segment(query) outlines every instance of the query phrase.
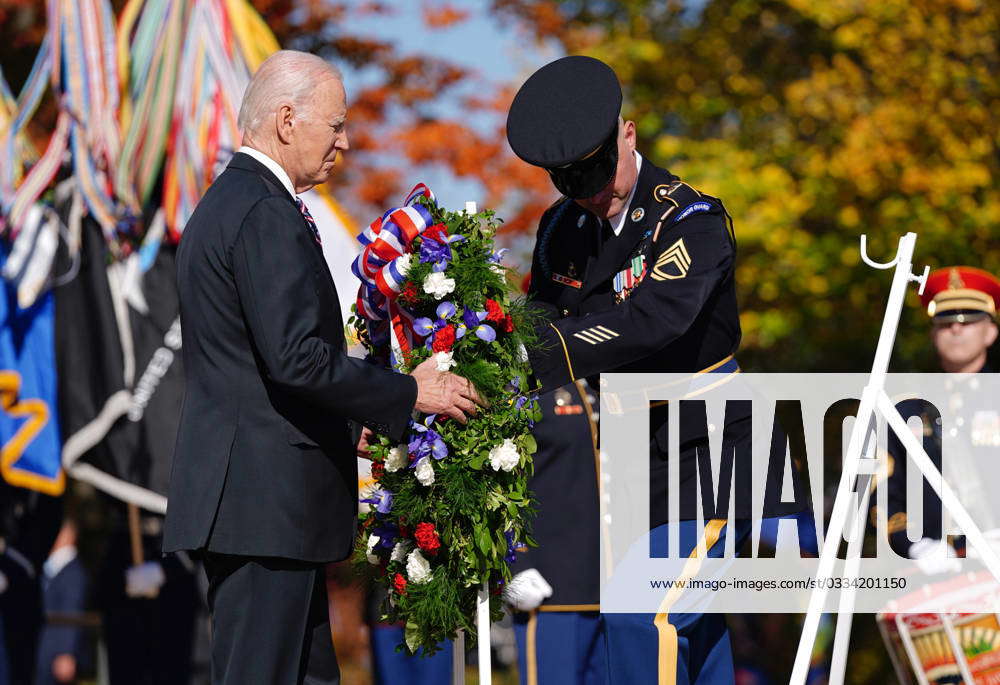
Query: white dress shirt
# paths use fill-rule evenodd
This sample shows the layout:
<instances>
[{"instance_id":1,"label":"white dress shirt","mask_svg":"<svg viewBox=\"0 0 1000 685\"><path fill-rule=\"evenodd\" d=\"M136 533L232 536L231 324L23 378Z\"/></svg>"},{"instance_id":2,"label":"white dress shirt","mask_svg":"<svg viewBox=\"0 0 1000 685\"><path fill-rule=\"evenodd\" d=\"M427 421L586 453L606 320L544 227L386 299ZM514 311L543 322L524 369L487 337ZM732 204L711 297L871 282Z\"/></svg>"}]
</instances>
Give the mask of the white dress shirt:
<instances>
[{"instance_id":1,"label":"white dress shirt","mask_svg":"<svg viewBox=\"0 0 1000 685\"><path fill-rule=\"evenodd\" d=\"M638 151L634 151L634 155L636 164L636 179L621 211L608 219L615 236L620 235L622 229L637 186L639 173L641 169L642 158Z\"/></svg>"},{"instance_id":2,"label":"white dress shirt","mask_svg":"<svg viewBox=\"0 0 1000 685\"><path fill-rule=\"evenodd\" d=\"M239 148L237 152L247 154L266 166L278 179L293 198L297 197L290 178L283 168L274 160L264 153L258 150L244 145Z\"/></svg>"}]
</instances>

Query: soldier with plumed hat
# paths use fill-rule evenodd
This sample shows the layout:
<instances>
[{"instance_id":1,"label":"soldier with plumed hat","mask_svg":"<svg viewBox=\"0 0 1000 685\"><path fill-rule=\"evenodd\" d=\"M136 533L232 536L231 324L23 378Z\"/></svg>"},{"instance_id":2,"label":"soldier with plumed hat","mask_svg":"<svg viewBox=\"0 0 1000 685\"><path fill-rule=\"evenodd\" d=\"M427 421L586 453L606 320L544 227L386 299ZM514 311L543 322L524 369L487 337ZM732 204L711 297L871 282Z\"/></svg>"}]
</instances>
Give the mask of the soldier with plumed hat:
<instances>
[{"instance_id":1,"label":"soldier with plumed hat","mask_svg":"<svg viewBox=\"0 0 1000 685\"><path fill-rule=\"evenodd\" d=\"M562 197L541 217L533 255L530 295L549 320L539 328L540 344L527 352L541 392L554 392L589 376L591 389L598 390L597 373L615 371L735 374L739 370L734 357L741 337L734 282L736 245L729 217L721 201L696 189L642 156L636 149L636 126L621 116L623 93L613 69L597 59L570 55L536 70L515 95L507 120L507 138L513 150L524 162L544 168ZM734 675L724 616L717 614L600 614L599 626L606 644L606 673L600 681L588 676L587 682L634 683L732 683ZM546 658L545 641L563 639L581 626L592 626L582 614L575 628L554 611L539 613L532 629L540 663ZM651 489L665 488L667 466L665 413L662 420L651 416ZM727 534L742 540L747 527L716 520L704 528L709 555L721 555ZM726 435L749 440L748 417L726 424ZM680 538L692 547L698 542L694 520L684 520ZM651 518L654 534L666 523L665 508ZM556 594L566 578L545 578ZM707 443L707 436L696 436L689 444ZM560 683L585 682L568 675Z\"/></svg>"},{"instance_id":2,"label":"soldier with plumed hat","mask_svg":"<svg viewBox=\"0 0 1000 685\"><path fill-rule=\"evenodd\" d=\"M943 430L948 430L955 450L948 450L954 466L964 462L973 470L977 461L994 458L1000 445L1000 417L996 404L980 374L991 372L988 362L988 353L998 336L997 313L1000 308L1000 279L987 271L967 266L953 266L935 270L929 276L920 300L930 318L930 336L942 371L951 374L944 382L948 395L946 423L932 405L918 399L903 400L897 405L904 420L919 416L922 420L922 444L931 460L941 470ZM921 537L911 541L907 529L907 453L899 438L890 431L888 443L889 467L887 510L890 545L896 553L914 559L927 575L958 571L956 556L964 554L965 538L957 535L946 544L947 531L942 530L942 504L927 479L922 482L922 512ZM959 482L948 483L955 489L966 508L974 509L992 493L982 492L980 479L971 474ZM974 516L990 538L1000 540L1000 521L989 522ZM962 470L951 468L944 474L948 477Z\"/></svg>"}]
</instances>

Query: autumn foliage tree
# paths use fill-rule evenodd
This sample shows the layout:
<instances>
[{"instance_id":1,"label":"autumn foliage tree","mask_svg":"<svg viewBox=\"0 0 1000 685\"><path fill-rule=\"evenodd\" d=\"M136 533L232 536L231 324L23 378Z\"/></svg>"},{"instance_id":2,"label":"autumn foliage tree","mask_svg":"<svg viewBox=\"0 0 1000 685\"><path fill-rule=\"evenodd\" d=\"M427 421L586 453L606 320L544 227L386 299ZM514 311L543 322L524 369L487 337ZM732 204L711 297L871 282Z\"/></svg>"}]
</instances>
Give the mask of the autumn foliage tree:
<instances>
[{"instance_id":1,"label":"autumn foliage tree","mask_svg":"<svg viewBox=\"0 0 1000 685\"><path fill-rule=\"evenodd\" d=\"M552 32L570 53L590 54L611 63L625 85L627 114L637 122L641 149L655 161L724 200L735 220L739 245L738 279L744 335L741 357L747 367L760 370L862 370L870 366L890 276L859 263L859 234L867 233L872 257L886 261L894 254L898 237L909 230L919 234L914 264L934 267L964 263L1000 272L1000 79L1000 4L977 0L888 0L872 3L843 0L710 0L706 3L573 0L494 0L496 12ZM895 369L933 369L926 336L927 320L912 292L899 331Z\"/></svg>"}]
</instances>

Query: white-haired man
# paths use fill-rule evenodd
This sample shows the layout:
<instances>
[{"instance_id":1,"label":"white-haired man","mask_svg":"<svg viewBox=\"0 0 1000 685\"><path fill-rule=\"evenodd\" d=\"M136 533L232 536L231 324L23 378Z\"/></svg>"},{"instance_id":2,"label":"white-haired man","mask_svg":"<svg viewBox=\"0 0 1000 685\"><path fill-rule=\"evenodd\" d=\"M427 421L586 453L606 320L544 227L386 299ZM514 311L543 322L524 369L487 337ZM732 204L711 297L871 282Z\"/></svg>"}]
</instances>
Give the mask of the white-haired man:
<instances>
[{"instance_id":1,"label":"white-haired man","mask_svg":"<svg viewBox=\"0 0 1000 685\"><path fill-rule=\"evenodd\" d=\"M170 486L164 551L192 550L202 555L209 581L209 604L213 617L212 682L238 685L340 682L329 624L324 566L349 555L354 537L357 506L356 460L348 419L398 439L406 429L412 410L447 414L462 422L480 398L467 380L437 371L431 359L406 377L346 356L339 302L323 256L316 226L298 194L328 179L340 152L348 150L345 92L339 71L314 55L282 50L264 62L247 88L239 118L245 144L204 195L186 227L177 258L186 387Z\"/></svg>"}]
</instances>

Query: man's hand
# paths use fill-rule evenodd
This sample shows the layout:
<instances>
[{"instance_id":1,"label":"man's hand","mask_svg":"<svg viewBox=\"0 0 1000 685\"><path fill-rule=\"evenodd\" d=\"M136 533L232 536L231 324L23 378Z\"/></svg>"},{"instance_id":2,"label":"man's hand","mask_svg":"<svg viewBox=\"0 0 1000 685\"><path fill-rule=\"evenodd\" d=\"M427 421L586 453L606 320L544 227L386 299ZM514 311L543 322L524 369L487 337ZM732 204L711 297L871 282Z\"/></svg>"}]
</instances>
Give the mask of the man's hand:
<instances>
[{"instance_id":1,"label":"man's hand","mask_svg":"<svg viewBox=\"0 0 1000 685\"><path fill-rule=\"evenodd\" d=\"M411 374L417 382L418 389L415 408L422 413L435 414L444 414L453 418L463 424L467 421L466 414L475 416L478 410L476 405L486 406L485 402L470 381L454 374L437 370L437 363L432 356L416 367Z\"/></svg>"},{"instance_id":2,"label":"man's hand","mask_svg":"<svg viewBox=\"0 0 1000 685\"><path fill-rule=\"evenodd\" d=\"M373 434L372 430L366 427L362 430L356 449L357 457L370 460L371 458L369 447L370 447L369 440Z\"/></svg>"},{"instance_id":3,"label":"man's hand","mask_svg":"<svg viewBox=\"0 0 1000 685\"><path fill-rule=\"evenodd\" d=\"M542 602L553 594L553 589L539 572L533 568L521 572L515 575L503 591L502 597L510 606L520 611L530 611L536 609Z\"/></svg>"}]
</instances>

